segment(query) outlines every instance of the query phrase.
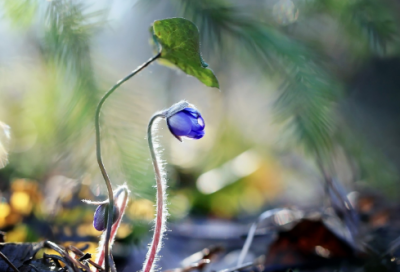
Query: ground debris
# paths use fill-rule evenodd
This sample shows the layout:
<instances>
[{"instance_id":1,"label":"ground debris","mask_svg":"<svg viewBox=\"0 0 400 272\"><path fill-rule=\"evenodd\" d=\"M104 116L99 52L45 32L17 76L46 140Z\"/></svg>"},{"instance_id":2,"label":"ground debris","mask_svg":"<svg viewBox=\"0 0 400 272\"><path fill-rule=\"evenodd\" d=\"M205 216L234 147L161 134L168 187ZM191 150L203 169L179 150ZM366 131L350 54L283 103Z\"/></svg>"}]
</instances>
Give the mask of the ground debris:
<instances>
[{"instance_id":1,"label":"ground debris","mask_svg":"<svg viewBox=\"0 0 400 272\"><path fill-rule=\"evenodd\" d=\"M0 252L2 252L14 266L18 268L22 266L26 262L33 258L38 251L43 247L43 242L41 243L0 243ZM5 271L14 271L5 260L1 258L0 261L0 272Z\"/></svg>"},{"instance_id":2,"label":"ground debris","mask_svg":"<svg viewBox=\"0 0 400 272\"><path fill-rule=\"evenodd\" d=\"M91 271L90 265L102 272L102 268L92 261L90 254L86 254L73 246L69 246L65 248L49 241L45 242L35 243L0 243L0 251L3 256L0 260L0 272L47 272L51 271L60 272L78 272ZM50 248L59 254L55 255L43 253L42 256L36 256L39 251L46 248Z\"/></svg>"}]
</instances>

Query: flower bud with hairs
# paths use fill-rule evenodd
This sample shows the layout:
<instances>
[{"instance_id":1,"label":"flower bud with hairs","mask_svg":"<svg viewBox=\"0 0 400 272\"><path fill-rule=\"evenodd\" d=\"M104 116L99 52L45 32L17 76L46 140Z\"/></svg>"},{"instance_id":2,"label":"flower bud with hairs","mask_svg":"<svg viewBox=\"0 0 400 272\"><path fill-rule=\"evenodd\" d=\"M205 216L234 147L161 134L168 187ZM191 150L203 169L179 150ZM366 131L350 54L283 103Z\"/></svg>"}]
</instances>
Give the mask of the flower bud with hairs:
<instances>
[{"instance_id":1,"label":"flower bud with hairs","mask_svg":"<svg viewBox=\"0 0 400 272\"><path fill-rule=\"evenodd\" d=\"M204 120L199 112L196 108L192 107L187 107L167 118L168 127L170 131L178 140L182 141L181 137L185 137L195 139L199 139L203 137L205 133L204 129L205 125Z\"/></svg>"},{"instance_id":2,"label":"flower bud with hairs","mask_svg":"<svg viewBox=\"0 0 400 272\"><path fill-rule=\"evenodd\" d=\"M105 230L107 225L108 207L109 207L108 203L105 203L98 206L94 214L94 218L93 223L94 228L99 231L103 231ZM113 206L113 225L117 220L119 216L119 209L115 206Z\"/></svg>"}]
</instances>

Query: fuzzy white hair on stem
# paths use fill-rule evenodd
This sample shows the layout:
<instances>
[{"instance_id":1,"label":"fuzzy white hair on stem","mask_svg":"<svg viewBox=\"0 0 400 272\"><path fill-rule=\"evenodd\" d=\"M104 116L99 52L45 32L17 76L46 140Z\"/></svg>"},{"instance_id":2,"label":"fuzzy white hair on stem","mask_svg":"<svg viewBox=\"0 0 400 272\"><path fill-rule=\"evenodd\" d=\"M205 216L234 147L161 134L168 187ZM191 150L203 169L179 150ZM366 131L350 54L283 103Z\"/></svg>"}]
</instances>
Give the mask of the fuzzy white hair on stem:
<instances>
[{"instance_id":1,"label":"fuzzy white hair on stem","mask_svg":"<svg viewBox=\"0 0 400 272\"><path fill-rule=\"evenodd\" d=\"M157 130L157 126L160 119L167 119L167 123L171 132L177 139L181 141L181 138L173 133L168 122L169 118L173 118L175 114L176 114L191 106L187 101L180 101L169 108L163 111L157 113L152 116L149 122L147 132L147 137L155 175L157 192L156 197L156 213L153 237L144 263L142 272L149 272L155 270L154 265L158 258L158 254L162 246L162 239L166 231L166 222L168 214L166 202L166 179L165 162L162 161L161 156L162 150L158 141ZM194 127L198 133L197 135L181 135L199 139L204 135L204 125L200 125ZM189 125L193 126L193 120L194 116L190 114L189 121ZM197 118L201 118L200 114L196 113ZM187 117L184 121L182 122L187 122Z\"/></svg>"},{"instance_id":2,"label":"fuzzy white hair on stem","mask_svg":"<svg viewBox=\"0 0 400 272\"><path fill-rule=\"evenodd\" d=\"M156 209L154 225L154 231L153 238L149 246L149 248L143 267L143 272L148 272L155 269L154 264L159 259L158 254L163 245L162 240L166 230L166 224L168 213L166 202L166 190L167 186L166 181L166 173L165 168L166 162L161 159L162 148L159 142L159 136L157 136L158 126L160 119L165 118L165 113L156 113L150 120L148 127L147 137L153 165L156 181L157 196L156 199Z\"/></svg>"},{"instance_id":3,"label":"fuzzy white hair on stem","mask_svg":"<svg viewBox=\"0 0 400 272\"><path fill-rule=\"evenodd\" d=\"M102 97L97 106L95 116L96 156L99 167L104 179L107 188L108 194L108 198L110 209L108 209L107 224L105 235L105 240L103 244L104 250L104 255L107 256L105 259L105 271L109 272L110 268L114 266L113 263L112 258L110 258L110 250L109 243L111 239L111 235L112 225L114 200L112 187L111 182L106 169L103 162L101 148L101 144L100 121L100 117L101 109L103 105L110 95L117 89L125 82L141 71L161 56L161 51L151 58L136 69L120 80L106 92L106 94ZM123 214L122 212L120 216Z\"/></svg>"},{"instance_id":4,"label":"fuzzy white hair on stem","mask_svg":"<svg viewBox=\"0 0 400 272\"><path fill-rule=\"evenodd\" d=\"M110 236L109 245L111 250L113 244L119 227L122 221L123 216L125 212L129 199L130 191L125 183L117 187L114 191L115 206L119 211L119 215L116 221L112 226ZM103 266L105 259L105 252L104 247L106 240L106 232L103 232L99 241L98 254L97 253L96 263L101 266ZM98 203L104 203L103 201ZM85 201L86 203L89 201Z\"/></svg>"}]
</instances>

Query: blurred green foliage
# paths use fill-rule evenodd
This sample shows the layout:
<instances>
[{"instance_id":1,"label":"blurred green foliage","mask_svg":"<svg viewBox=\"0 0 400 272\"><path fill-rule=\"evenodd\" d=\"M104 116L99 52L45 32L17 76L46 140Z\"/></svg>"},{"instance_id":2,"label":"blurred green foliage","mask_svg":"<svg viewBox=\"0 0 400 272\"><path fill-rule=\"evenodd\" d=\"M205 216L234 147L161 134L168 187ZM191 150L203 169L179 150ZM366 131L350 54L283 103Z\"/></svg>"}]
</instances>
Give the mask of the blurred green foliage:
<instances>
[{"instance_id":1,"label":"blurred green foliage","mask_svg":"<svg viewBox=\"0 0 400 272\"><path fill-rule=\"evenodd\" d=\"M397 5L394 1L364 0L299 0L255 1L189 0L151 1L131 2L131 7L149 13L160 5L167 5L165 15L186 18L194 22L199 29L205 60L211 63L221 82L223 106L228 104L230 91L229 82L237 84L255 75L260 75L260 90L267 92L269 82L279 85L274 102L274 120L284 127L279 133L290 135L294 149L301 148L311 158L322 161L329 168L338 148L343 148L358 166L360 179L372 181L391 182L399 178L390 163L374 155L368 155L360 141L355 140L360 146L354 144L351 129L342 125L337 103L343 98L348 80L362 64L376 56L397 56L399 52ZM99 4L76 0L55 0L51 1L27 0L10 1L2 0L3 20L26 37L36 55L34 63L13 63L13 69L7 69L7 64L0 61L2 82L0 86L1 120L11 125L14 141L9 164L13 177L27 177L43 180L57 172L75 178L86 174L99 175L94 155L94 109L104 91L122 76L112 69L113 64L102 63L104 57L97 54L96 35L109 28L110 4ZM134 185L134 194L153 199L153 181L147 148L143 143L145 125L154 108L170 105L171 82L155 76L157 83L146 81L146 86L138 84L134 90L117 92L104 108L102 116L103 146L105 150L105 163L115 183L120 183L125 179ZM236 110L222 108L221 121L224 127L214 127L215 137L208 145L208 153L197 158L196 164L186 169L170 168L172 190L184 187L186 177L193 181L204 172L222 165L244 151L254 146L266 153L266 145L251 136L258 133L240 128L227 114ZM213 200L198 193L182 191L188 197L188 201L204 212L208 212ZM238 78L228 77L228 66L241 67ZM159 90L156 96L159 102L143 96L150 88ZM267 126L262 116L256 116L259 128ZM244 188L240 185L233 185L233 192ZM242 97L246 100L246 92L257 92L245 89ZM380 153L370 146L371 154ZM178 177L182 178L176 184L173 180ZM140 63L132 63L131 70ZM371 156L376 158L371 164Z\"/></svg>"}]
</instances>

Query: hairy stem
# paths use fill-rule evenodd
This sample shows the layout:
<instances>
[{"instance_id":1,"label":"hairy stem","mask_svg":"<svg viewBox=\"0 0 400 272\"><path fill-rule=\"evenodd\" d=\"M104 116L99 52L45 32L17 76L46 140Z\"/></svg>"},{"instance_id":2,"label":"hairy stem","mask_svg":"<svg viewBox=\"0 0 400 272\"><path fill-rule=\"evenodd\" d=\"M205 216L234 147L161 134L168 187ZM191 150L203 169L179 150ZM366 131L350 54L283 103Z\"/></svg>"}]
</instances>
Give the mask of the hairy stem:
<instances>
[{"instance_id":1,"label":"hairy stem","mask_svg":"<svg viewBox=\"0 0 400 272\"><path fill-rule=\"evenodd\" d=\"M162 171L157 156L154 145L152 134L152 127L154 123L157 118L165 118L165 113L155 113L150 120L147 133L148 137L148 143L152 159L156 180L157 192L156 207L157 207L155 223L155 227L152 242L150 248L147 254L143 269L143 272L149 272L151 269L156 258L157 253L160 250L162 237L165 230L165 225L166 213L164 205L165 191L165 185L163 181Z\"/></svg>"},{"instance_id":2,"label":"hairy stem","mask_svg":"<svg viewBox=\"0 0 400 272\"><path fill-rule=\"evenodd\" d=\"M112 247L118 229L121 222L129 200L129 196L130 192L127 186L123 185L117 189L116 188L114 198L115 196L115 204L119 210L119 216L116 222L112 225L110 239L109 238L110 243L110 247ZM106 236L104 232L99 243L99 254L98 254L96 259L96 263L102 267L103 266L106 254L105 253L104 246L106 239L105 240ZM123 193L123 194L122 198L120 195Z\"/></svg>"},{"instance_id":3,"label":"hairy stem","mask_svg":"<svg viewBox=\"0 0 400 272\"><path fill-rule=\"evenodd\" d=\"M125 82L135 75L154 61L160 57L161 53L159 53L153 57L133 71L128 75L124 78L119 81L103 96L98 105L96 110L95 117L96 143L96 151L97 161L106 184L108 192L109 200L108 218L107 223L106 236L105 245L104 243L105 251L105 255L109 256L109 242L111 231L112 222L113 214L113 207L114 203L113 194L111 183L108 175L103 163L102 158L101 152L100 133L100 115L101 109L104 103L109 96L120 86ZM105 271L108 272L110 267L109 260L107 256L105 259Z\"/></svg>"}]
</instances>

